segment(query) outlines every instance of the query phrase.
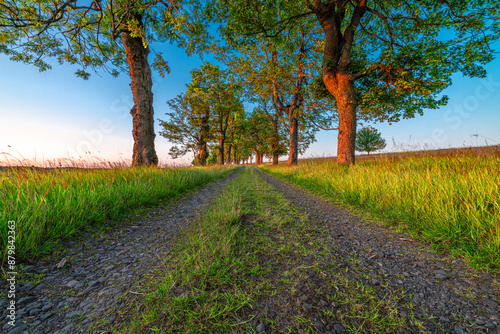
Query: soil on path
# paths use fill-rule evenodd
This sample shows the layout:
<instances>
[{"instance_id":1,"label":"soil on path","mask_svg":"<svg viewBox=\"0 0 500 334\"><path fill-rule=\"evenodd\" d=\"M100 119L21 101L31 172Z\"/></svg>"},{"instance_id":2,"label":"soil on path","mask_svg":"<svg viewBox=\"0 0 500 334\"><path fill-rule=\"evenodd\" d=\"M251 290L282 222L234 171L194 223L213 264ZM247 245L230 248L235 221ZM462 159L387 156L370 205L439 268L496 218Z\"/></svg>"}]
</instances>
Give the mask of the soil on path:
<instances>
[{"instance_id":1,"label":"soil on path","mask_svg":"<svg viewBox=\"0 0 500 334\"><path fill-rule=\"evenodd\" d=\"M324 297L324 293L335 295L336 291L332 287L332 278L322 272L341 272L354 284L358 283L374 289L382 301L396 294L403 296L394 307L397 316L406 319L412 318L412 323L420 323L420 328L414 326L399 329L405 334L418 332L431 333L500 333L500 283L498 277L471 269L465 265L464 261L445 254L436 254L431 251L429 245L413 240L408 236L364 220L333 204L299 188L277 179L257 169L260 176L273 186L294 205L307 214L313 237L327 241L329 256L320 255L303 257L300 262L305 266L310 266L317 269L304 274L297 287L298 293L291 297L289 313L294 313L310 320L321 333L333 333L346 331L349 326L348 319L343 323L332 324L328 315L335 314L335 319L342 319L343 312L352 314L357 302L350 305L338 305ZM279 306L270 302L266 309L279 309ZM315 250L310 243L303 245L314 254ZM370 316L359 314L359 320ZM406 309L404 305L415 305Z\"/></svg>"},{"instance_id":2,"label":"soil on path","mask_svg":"<svg viewBox=\"0 0 500 334\"><path fill-rule=\"evenodd\" d=\"M133 287L153 270L161 266L162 255L170 249L173 240L178 236L180 231L199 215L203 210L241 171L241 169L223 179L212 183L175 202L155 208L139 221L116 226L116 230L103 236L95 237L89 233L85 241L66 241L63 246L68 250L56 261L48 262L42 259L24 268L17 287L17 297L16 327L12 327L6 321L8 298L0 299L0 309L2 313L0 328L2 333L52 334L101 333L100 326L110 327L123 320L115 311L134 301L140 293ZM67 261L60 269L58 265L63 258ZM2 282L2 291L7 291L6 284Z\"/></svg>"}]
</instances>

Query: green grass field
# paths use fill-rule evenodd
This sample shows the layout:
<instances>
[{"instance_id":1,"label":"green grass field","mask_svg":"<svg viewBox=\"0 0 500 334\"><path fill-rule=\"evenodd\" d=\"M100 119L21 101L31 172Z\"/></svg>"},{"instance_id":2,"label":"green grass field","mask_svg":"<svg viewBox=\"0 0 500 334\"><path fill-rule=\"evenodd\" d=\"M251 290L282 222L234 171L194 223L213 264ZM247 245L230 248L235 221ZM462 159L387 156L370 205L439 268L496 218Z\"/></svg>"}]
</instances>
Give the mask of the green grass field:
<instances>
[{"instance_id":1,"label":"green grass field","mask_svg":"<svg viewBox=\"0 0 500 334\"><path fill-rule=\"evenodd\" d=\"M474 267L496 271L500 270L500 157L498 153L491 155L468 154L430 157L422 156L408 157L404 159L377 159L362 161L349 168L342 167L331 161L318 161L304 162L295 167L290 167L283 165L272 167L264 166L263 170L310 190L340 204L361 209L362 212L392 223L422 240L432 242L437 249L448 249L454 254L466 257Z\"/></svg>"},{"instance_id":2,"label":"green grass field","mask_svg":"<svg viewBox=\"0 0 500 334\"><path fill-rule=\"evenodd\" d=\"M114 169L70 169L32 170L24 168L15 169L6 169L0 172L0 181L2 188L0 195L0 229L1 241L0 248L3 258L6 253L8 221L16 221L15 255L19 259L25 259L49 251L55 242L72 234L77 229L82 226L101 225L107 221L112 221L133 210L142 206L156 204L165 199L173 199L191 189L227 175L231 169L211 168L190 168L164 169L142 167L144 168Z\"/></svg>"}]
</instances>

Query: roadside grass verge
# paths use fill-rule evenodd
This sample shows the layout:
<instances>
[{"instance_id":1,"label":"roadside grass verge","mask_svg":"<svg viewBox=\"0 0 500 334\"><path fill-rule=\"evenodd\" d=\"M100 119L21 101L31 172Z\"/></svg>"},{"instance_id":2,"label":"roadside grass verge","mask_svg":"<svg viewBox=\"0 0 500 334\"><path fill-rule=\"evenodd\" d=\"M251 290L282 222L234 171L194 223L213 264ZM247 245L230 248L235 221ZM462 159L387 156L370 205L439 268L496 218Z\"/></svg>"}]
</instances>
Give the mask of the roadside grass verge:
<instances>
[{"instance_id":1,"label":"roadside grass verge","mask_svg":"<svg viewBox=\"0 0 500 334\"><path fill-rule=\"evenodd\" d=\"M73 169L33 170L25 168L13 168L0 172L0 181L2 189L0 193L0 251L5 261L7 250L7 221L15 221L16 225L15 255L18 260L25 259L49 252L57 241L74 233L79 227L98 226L119 218L142 206L157 204L166 199L173 199L195 187L200 186L229 174L233 169L209 168L199 168L159 169L155 167L138 167L125 169Z\"/></svg>"},{"instance_id":2,"label":"roadside grass verge","mask_svg":"<svg viewBox=\"0 0 500 334\"><path fill-rule=\"evenodd\" d=\"M119 310L125 323L113 328L114 333L255 333L264 326L266 332L285 332L318 333L333 328L334 324L342 324L352 332L398 333L405 328L417 328L421 325L411 314L414 305L405 301L404 291L385 290L384 282L376 288L365 284L372 276L358 271L355 264L348 270L333 259L337 256L328 245L333 242L330 232L322 233L295 207L257 174L255 170L247 168L223 192L199 219L191 225L177 241L164 261L164 266L136 288L142 294L129 308ZM400 317L396 308L401 306L410 311L407 320ZM309 306L304 306L304 295L308 295Z\"/></svg>"},{"instance_id":3,"label":"roadside grass verge","mask_svg":"<svg viewBox=\"0 0 500 334\"><path fill-rule=\"evenodd\" d=\"M473 267L497 272L500 268L500 155L465 155L438 157L412 157L397 161L383 159L366 161L347 168L332 162L304 162L295 167L283 166L261 167L262 170L303 187L339 204L362 209L364 213L371 214L398 227L413 236L432 243L437 250L447 249L453 254L467 258Z\"/></svg>"}]
</instances>

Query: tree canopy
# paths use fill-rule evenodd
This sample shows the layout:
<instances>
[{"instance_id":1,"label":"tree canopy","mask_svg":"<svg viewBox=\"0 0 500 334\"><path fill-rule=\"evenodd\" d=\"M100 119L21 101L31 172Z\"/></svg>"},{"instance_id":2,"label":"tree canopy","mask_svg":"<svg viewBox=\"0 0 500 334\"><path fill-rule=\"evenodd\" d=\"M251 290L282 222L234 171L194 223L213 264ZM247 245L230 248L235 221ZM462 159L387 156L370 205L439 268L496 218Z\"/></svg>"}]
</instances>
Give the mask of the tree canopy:
<instances>
[{"instance_id":1,"label":"tree canopy","mask_svg":"<svg viewBox=\"0 0 500 334\"><path fill-rule=\"evenodd\" d=\"M54 57L61 63L66 62L80 66L76 74L86 80L90 75L89 70L106 70L116 76L122 71L126 71L126 56L124 45L116 41L124 32L130 32L133 37L140 37L145 47L154 42L164 42L175 43L185 48L188 53L201 52L200 45L206 43L208 36L204 33L206 28L196 15L196 10L200 5L195 1L164 0L98 0L94 1L78 0L39 0L35 1L5 0L0 3L0 52L5 53L12 60L32 64L44 71L53 67L47 62L47 58ZM169 73L169 66L160 52L155 55L154 66L162 76Z\"/></svg>"},{"instance_id":2,"label":"tree canopy","mask_svg":"<svg viewBox=\"0 0 500 334\"><path fill-rule=\"evenodd\" d=\"M381 136L380 132L373 128L369 127L364 127L357 132L356 141L356 150L362 152L367 152L368 156L371 152L383 149L386 147L386 141Z\"/></svg>"},{"instance_id":3,"label":"tree canopy","mask_svg":"<svg viewBox=\"0 0 500 334\"><path fill-rule=\"evenodd\" d=\"M11 60L33 64L43 71L52 67L45 59L53 56L61 63L66 62L80 65L75 74L85 79L90 76L89 69L105 69L115 76L125 69L127 62L131 80L131 84L134 106L130 112L133 119L133 132L134 144L132 160L134 165L157 164L158 160L154 144L155 135L151 71L148 58L151 43L155 41L172 42L186 48L187 52L197 51L205 38L203 21L196 17L197 0L183 1L184 5L175 0L41 0L34 1L13 0L0 1L0 52L9 55ZM162 76L171 71L167 63L158 52L153 64ZM121 43L117 42L118 37L122 39ZM186 9L189 2L191 10Z\"/></svg>"},{"instance_id":4,"label":"tree canopy","mask_svg":"<svg viewBox=\"0 0 500 334\"><path fill-rule=\"evenodd\" d=\"M210 0L206 8L212 18L218 22L226 44L234 47L254 43L255 38L281 39L289 38L293 28L314 17L323 31L322 46L322 64L319 70L325 97L333 98L338 112L339 132L338 161L344 164L354 163L354 148L357 119L394 122L423 113L423 109L435 109L446 104L448 98L440 93L451 84L452 74L459 72L470 77L486 75L483 66L493 59L492 43L499 39L498 1L406 1L402 2L357 0L353 1L334 0L325 2L318 0L295 1L245 0L234 2L227 0Z\"/></svg>"},{"instance_id":5,"label":"tree canopy","mask_svg":"<svg viewBox=\"0 0 500 334\"><path fill-rule=\"evenodd\" d=\"M289 162L296 163L300 138L304 147L314 140L313 126L331 129L331 122L338 123L338 163L351 164L355 162L356 130L358 121L393 122L423 114L424 109L436 109L446 104L449 98L442 91L452 83L452 75L457 72L472 78L486 76L484 66L494 58L493 44L500 38L499 0L416 1L320 0L291 1L287 0L182 0L39 0L35 1L7 0L0 3L0 51L15 60L33 64L43 70L50 68L47 57L54 57L63 62L81 65L76 74L88 79L90 69L104 68L116 76L128 63L134 100L133 116L134 164L156 164L157 160L154 143L152 79L148 58L151 42L173 42L185 48L188 53L205 51L214 52L229 69L223 69L207 63L194 71L188 92L178 101L173 114L186 128L165 128L164 132L180 145L174 155L181 154L195 145L172 135L189 129L198 133L197 146L199 160L204 162L208 153L206 144L213 139L183 113L190 112L217 138L219 164L230 158L228 152L248 154L247 139L257 139L248 129L252 119L243 109L243 96L258 107L269 120L271 133L269 153L276 163L283 150L282 144L284 123L289 123ZM152 64L164 76L170 69L160 53ZM205 33L209 24L216 22L222 41L213 40ZM260 146L254 142L253 149Z\"/></svg>"}]
</instances>

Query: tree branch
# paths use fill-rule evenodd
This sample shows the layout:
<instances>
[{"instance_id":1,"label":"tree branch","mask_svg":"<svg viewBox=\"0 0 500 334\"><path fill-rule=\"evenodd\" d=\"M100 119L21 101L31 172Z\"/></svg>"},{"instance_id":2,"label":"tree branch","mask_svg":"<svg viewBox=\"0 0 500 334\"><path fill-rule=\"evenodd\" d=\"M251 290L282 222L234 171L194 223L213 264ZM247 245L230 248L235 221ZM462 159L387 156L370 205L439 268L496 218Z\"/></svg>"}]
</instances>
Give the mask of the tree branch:
<instances>
[{"instance_id":1,"label":"tree branch","mask_svg":"<svg viewBox=\"0 0 500 334\"><path fill-rule=\"evenodd\" d=\"M361 0L355 8L350 22L344 33L344 45L341 52L341 57L340 64L341 68L346 69L350 66L350 59L351 51L354 40L355 31L360 23L362 17L365 13L367 9L366 4L366 0Z\"/></svg>"},{"instance_id":2,"label":"tree branch","mask_svg":"<svg viewBox=\"0 0 500 334\"><path fill-rule=\"evenodd\" d=\"M393 39L393 35L391 27L388 21L388 17L385 15L374 9L367 7L366 6L366 10L373 14L377 16L384 21L384 22L386 26L389 37L389 48L392 49L393 49L393 43L394 43Z\"/></svg>"}]
</instances>

